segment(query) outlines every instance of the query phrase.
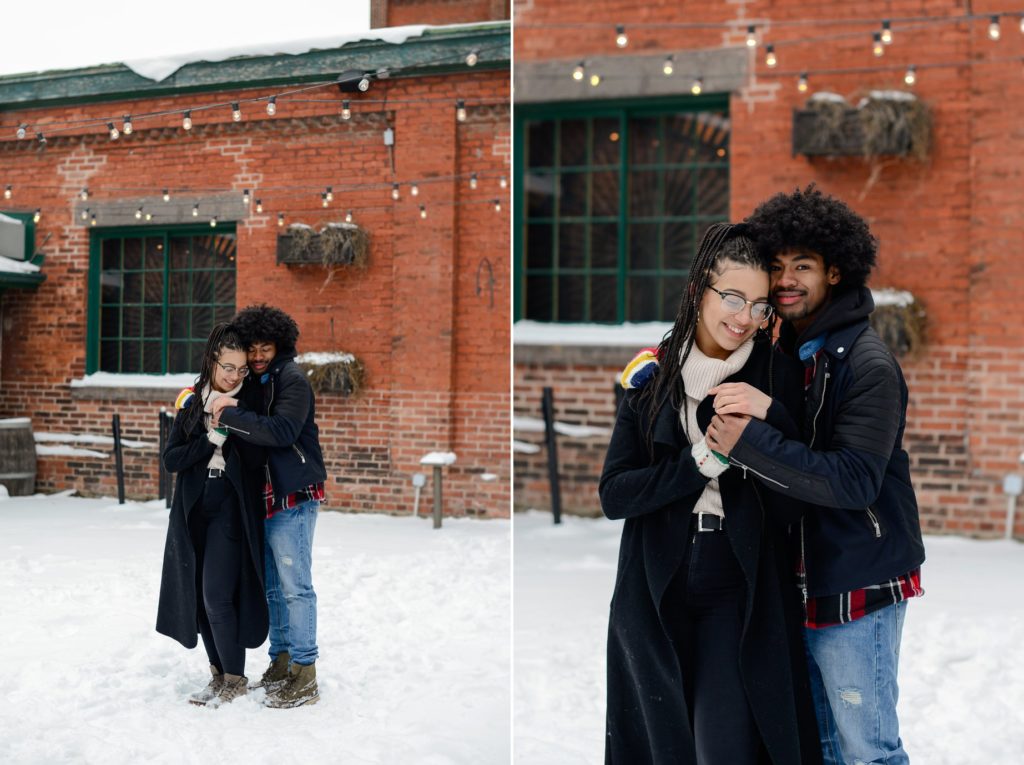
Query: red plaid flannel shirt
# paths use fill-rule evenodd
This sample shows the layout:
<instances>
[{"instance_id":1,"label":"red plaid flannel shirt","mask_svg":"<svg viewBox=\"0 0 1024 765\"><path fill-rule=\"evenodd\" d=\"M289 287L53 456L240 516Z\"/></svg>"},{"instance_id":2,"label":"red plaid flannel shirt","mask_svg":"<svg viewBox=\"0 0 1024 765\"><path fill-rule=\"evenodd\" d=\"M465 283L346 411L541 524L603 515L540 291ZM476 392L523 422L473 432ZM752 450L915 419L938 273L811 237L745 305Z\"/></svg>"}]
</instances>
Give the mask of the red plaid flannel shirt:
<instances>
[{"instance_id":1,"label":"red plaid flannel shirt","mask_svg":"<svg viewBox=\"0 0 1024 765\"><path fill-rule=\"evenodd\" d=\"M275 503L274 492L271 482L266 481L263 494L266 511L266 518L270 518L276 513L282 510L290 509L304 502L314 500L323 502L325 498L325 490L323 482L311 485L283 497L280 501Z\"/></svg>"}]
</instances>

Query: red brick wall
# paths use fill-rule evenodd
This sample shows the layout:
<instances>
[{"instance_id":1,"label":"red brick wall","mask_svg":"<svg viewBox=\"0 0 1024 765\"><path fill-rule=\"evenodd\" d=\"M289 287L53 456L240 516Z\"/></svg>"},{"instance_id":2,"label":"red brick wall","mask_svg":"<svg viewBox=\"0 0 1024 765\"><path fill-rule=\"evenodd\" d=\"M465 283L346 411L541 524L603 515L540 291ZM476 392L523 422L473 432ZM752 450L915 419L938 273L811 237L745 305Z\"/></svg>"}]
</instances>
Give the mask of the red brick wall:
<instances>
[{"instance_id":1,"label":"red brick wall","mask_svg":"<svg viewBox=\"0 0 1024 765\"><path fill-rule=\"evenodd\" d=\"M871 34L880 24L771 27L785 20L960 15L967 12L963 3L936 0L825 5L783 0L776 2L687 3L685 19L678 4L657 0L640 8L627 2L529 0L516 4L515 60L578 59L593 55L615 55L614 24L625 23L631 40L625 54L659 53L708 47L742 46L747 23L759 23L764 40L774 42L855 32L856 36L808 45L777 45L780 72L811 71L811 92L830 89L854 101L868 88L905 89L902 72L909 63L918 65L917 95L933 108L933 148L927 162L809 159L791 154L792 111L806 100L795 88L796 75L778 77L765 67L763 47L751 53L751 77L746 87L730 96L732 217L742 218L769 195L812 182L847 201L868 220L881 245L872 285L910 290L928 311L928 341L923 357L903 362L911 393L907 439L925 524L929 530L995 536L1005 531L1005 497L1000 493L1003 474L1022 469L1017 460L1023 450L1024 356L1019 349L1024 323L1024 274L1019 260L1024 240L1024 136L1019 129L1024 91L1019 60L1024 50L1017 17L1002 18L1002 39L995 44L986 37L987 20L903 30L895 24L895 40L880 60L870 55ZM629 23L731 21L736 31L630 28ZM975 14L1024 10L1021 5L984 1L966 6ZM608 28L559 29L537 25L606 18ZM844 74L814 74L815 69L850 69L893 64L893 71ZM962 62L959 66L924 68L940 62ZM1015 529L1024 534L1024 518Z\"/></svg>"},{"instance_id":2,"label":"red brick wall","mask_svg":"<svg viewBox=\"0 0 1024 765\"><path fill-rule=\"evenodd\" d=\"M396 26L425 24L438 25L504 20L509 19L509 9L508 0L383 0L385 14L379 14L387 19L381 26ZM373 0L373 5L379 4L379 0Z\"/></svg>"},{"instance_id":3,"label":"red brick wall","mask_svg":"<svg viewBox=\"0 0 1024 765\"><path fill-rule=\"evenodd\" d=\"M338 103L302 103L279 98L277 117L269 118L259 104L244 105L245 120L232 124L229 109L194 112L191 134L180 130L180 116L137 122L134 135L112 142L96 127L63 137L51 136L44 151L5 130L0 149L3 181L16 187L10 209L43 208L35 242L45 254L46 281L36 292L8 291L2 295L4 340L0 365L0 416L32 416L34 431L109 434L110 414L120 411L125 438L156 442L158 407L173 404L174 391L161 402L72 397L68 382L85 374L88 232L72 214L78 190L87 185L96 200L113 200L126 188L255 189L265 209L237 222L237 305L266 301L287 309L300 325L299 351L345 350L366 364L366 393L356 399L318 396L318 418L329 475L328 507L345 510L410 511L412 506L411 473L422 471L417 460L428 451L456 451L459 461L446 471L445 510L450 514L507 515L509 503L508 191L497 192L498 176L509 173L508 72L476 72L466 75L378 81L366 98L395 100L386 111L352 97L353 120L341 121ZM371 240L367 269L339 268L329 280L323 268L275 266L277 214L318 227L341 219L350 207ZM62 121L185 108L274 92L252 90L5 113L3 123ZM89 494L114 492L113 459L40 457L40 489L74 488ZM126 452L127 490L132 497L156 496L156 450ZM381 134L388 124L396 130L394 181L419 181L420 196L390 199L391 168ZM496 277L493 306L474 293L477 262L486 256ZM471 103L466 123L455 122L455 94ZM482 186L475 191L451 176L476 170ZM327 211L320 206L320 190L335 186L335 201ZM381 183L381 188L340 191L342 184ZM302 98L332 99L329 89ZM495 213L491 198L501 197L503 211ZM429 218L420 220L419 204L426 204ZM458 361L463 345L472 360Z\"/></svg>"}]
</instances>

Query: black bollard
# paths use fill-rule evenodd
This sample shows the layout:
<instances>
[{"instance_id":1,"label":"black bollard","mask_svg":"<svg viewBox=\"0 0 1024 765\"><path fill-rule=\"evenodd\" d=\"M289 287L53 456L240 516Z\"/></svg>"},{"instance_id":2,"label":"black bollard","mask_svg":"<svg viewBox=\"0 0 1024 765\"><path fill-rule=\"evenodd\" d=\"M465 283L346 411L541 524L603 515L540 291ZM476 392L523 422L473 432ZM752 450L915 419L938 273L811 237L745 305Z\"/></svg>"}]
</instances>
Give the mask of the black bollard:
<instances>
[{"instance_id":1,"label":"black bollard","mask_svg":"<svg viewBox=\"0 0 1024 765\"><path fill-rule=\"evenodd\" d=\"M118 414L114 414L112 420L114 447L118 493L118 500L119 504L125 504L124 474L120 427L120 418Z\"/></svg>"},{"instance_id":2,"label":"black bollard","mask_svg":"<svg viewBox=\"0 0 1024 765\"><path fill-rule=\"evenodd\" d=\"M560 486L559 481L556 436L554 425L554 418L553 392L551 387L544 387L542 395L542 410L545 423L545 429L548 463L549 480L551 488L551 500L554 523L560 525L561 519Z\"/></svg>"}]
</instances>

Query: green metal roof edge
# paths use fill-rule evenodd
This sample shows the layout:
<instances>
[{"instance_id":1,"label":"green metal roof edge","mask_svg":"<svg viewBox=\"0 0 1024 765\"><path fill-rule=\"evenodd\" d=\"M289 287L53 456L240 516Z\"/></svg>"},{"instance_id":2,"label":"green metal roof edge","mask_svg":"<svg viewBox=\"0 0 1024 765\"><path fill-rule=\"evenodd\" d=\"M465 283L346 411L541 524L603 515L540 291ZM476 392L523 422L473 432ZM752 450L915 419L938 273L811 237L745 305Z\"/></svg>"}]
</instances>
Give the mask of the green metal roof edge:
<instances>
[{"instance_id":1,"label":"green metal roof edge","mask_svg":"<svg viewBox=\"0 0 1024 765\"><path fill-rule=\"evenodd\" d=\"M46 278L46 274L41 272L29 274L0 272L0 290L17 288L22 289L34 289L40 285Z\"/></svg>"},{"instance_id":2,"label":"green metal roof edge","mask_svg":"<svg viewBox=\"0 0 1024 765\"><path fill-rule=\"evenodd\" d=\"M420 35L398 44L379 40L363 40L346 43L340 47L293 54L242 56L216 62L197 61L186 64L159 83L144 77L120 63L75 69L0 76L0 112L71 104L120 100L320 81L331 78L346 70L376 71L383 68L399 70L392 78L423 76L509 68L511 57L511 26L509 22L480 25L428 28ZM472 49L478 49L479 63L471 68L460 59Z\"/></svg>"}]
</instances>

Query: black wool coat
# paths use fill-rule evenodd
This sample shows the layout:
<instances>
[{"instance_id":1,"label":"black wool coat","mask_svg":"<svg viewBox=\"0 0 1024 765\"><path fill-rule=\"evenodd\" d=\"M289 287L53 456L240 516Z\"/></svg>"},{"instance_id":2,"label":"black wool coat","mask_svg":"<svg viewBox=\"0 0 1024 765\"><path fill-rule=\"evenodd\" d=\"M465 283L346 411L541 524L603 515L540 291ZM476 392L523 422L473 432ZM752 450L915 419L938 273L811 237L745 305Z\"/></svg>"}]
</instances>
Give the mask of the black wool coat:
<instances>
[{"instance_id":1,"label":"black wool coat","mask_svg":"<svg viewBox=\"0 0 1024 765\"><path fill-rule=\"evenodd\" d=\"M677 575L689 543L692 508L709 481L698 472L676 408L666 403L653 419L653 460L644 441L649 421L638 405L639 391L629 391L620 407L599 486L602 508L609 519L625 518L615 587L610 609L607 661L606 763L626 765L696 765L692 717L684 692L682 660L671 637L679 616L665 597ZM719 477L728 537L747 582L740 661L740 670L756 723L773 765L820 764L821 758L801 636L803 614L794 579L793 563L786 526L800 516L800 503L781 504L780 498L733 466ZM785 432L797 432L793 414L799 412L803 389L798 367L772 357L768 342L758 342L744 368L727 381L746 382L775 395L767 419ZM711 396L697 408L698 424L705 431L713 414Z\"/></svg>"},{"instance_id":2,"label":"black wool coat","mask_svg":"<svg viewBox=\"0 0 1024 765\"><path fill-rule=\"evenodd\" d=\"M178 412L163 454L165 469L177 473L165 547L156 628L158 632L173 638L189 649L197 646L199 596L196 554L189 531L189 518L193 512L199 512L207 473L207 465L215 450L201 421L193 433L186 433L182 423L187 407ZM227 478L239 499L243 522L244 550L238 597L238 642L245 647L256 648L264 642L268 633L268 608L264 590L264 520L266 512L262 492L265 481L265 451L230 434L222 448ZM199 395L195 395L188 406L202 406Z\"/></svg>"}]
</instances>

